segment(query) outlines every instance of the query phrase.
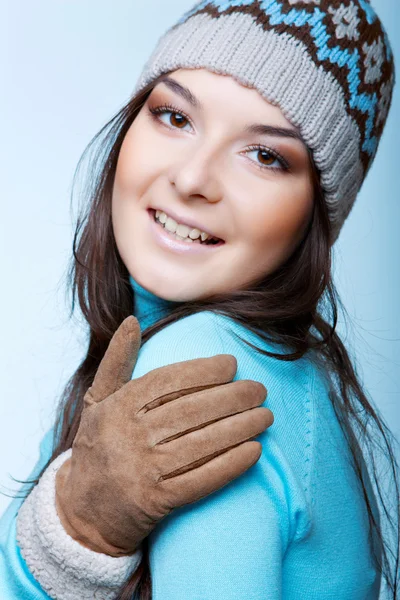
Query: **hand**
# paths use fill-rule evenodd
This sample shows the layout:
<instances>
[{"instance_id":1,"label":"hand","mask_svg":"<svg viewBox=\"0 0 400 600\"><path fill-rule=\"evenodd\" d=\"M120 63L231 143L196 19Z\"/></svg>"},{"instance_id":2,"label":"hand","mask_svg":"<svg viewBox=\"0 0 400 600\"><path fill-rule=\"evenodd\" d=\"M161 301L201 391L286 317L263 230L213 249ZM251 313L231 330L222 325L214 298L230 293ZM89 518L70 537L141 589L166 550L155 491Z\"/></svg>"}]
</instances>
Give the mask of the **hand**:
<instances>
[{"instance_id":1,"label":"hand","mask_svg":"<svg viewBox=\"0 0 400 600\"><path fill-rule=\"evenodd\" d=\"M261 406L268 392L262 383L250 380L232 381L237 369L235 356L223 354L180 362L154 369L142 377L130 380L141 343L140 325L134 316L128 316L114 335L100 364L92 385L86 392L81 420L72 448L72 455L59 469L56 479L56 501L58 514L65 529L74 539L93 550L115 556L132 554L157 523L177 507L194 502L223 487L255 464L261 455L261 443L252 439L270 426L274 419L271 410Z\"/></svg>"}]
</instances>

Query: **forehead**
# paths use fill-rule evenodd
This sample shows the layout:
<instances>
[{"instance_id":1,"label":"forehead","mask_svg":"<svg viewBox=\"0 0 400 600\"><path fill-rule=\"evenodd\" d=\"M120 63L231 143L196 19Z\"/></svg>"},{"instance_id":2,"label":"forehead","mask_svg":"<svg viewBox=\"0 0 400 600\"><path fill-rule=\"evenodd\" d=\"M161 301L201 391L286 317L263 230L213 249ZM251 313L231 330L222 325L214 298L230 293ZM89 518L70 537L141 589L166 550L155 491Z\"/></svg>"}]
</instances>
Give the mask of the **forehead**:
<instances>
[{"instance_id":1,"label":"forehead","mask_svg":"<svg viewBox=\"0 0 400 600\"><path fill-rule=\"evenodd\" d=\"M233 76L217 73L205 68L191 69L178 69L163 75L156 88L160 89L167 88L174 93L179 95L196 109L205 110L211 106L216 106L223 103L226 109L233 108L237 110L237 117L248 111L257 111L257 114L266 114L288 127L296 129L284 115L279 106L273 104L261 95L259 91L253 87L245 85Z\"/></svg>"}]
</instances>

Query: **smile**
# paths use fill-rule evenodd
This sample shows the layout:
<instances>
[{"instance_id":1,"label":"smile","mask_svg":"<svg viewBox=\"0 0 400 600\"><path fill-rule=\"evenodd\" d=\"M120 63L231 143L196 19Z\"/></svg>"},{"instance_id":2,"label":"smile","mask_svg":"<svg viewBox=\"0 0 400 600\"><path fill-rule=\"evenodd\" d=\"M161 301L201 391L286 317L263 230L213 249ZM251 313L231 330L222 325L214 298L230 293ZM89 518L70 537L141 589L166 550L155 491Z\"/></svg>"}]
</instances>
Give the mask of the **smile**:
<instances>
[{"instance_id":1,"label":"smile","mask_svg":"<svg viewBox=\"0 0 400 600\"><path fill-rule=\"evenodd\" d=\"M216 238L201 230L176 221L171 217L161 210L155 210L155 220L159 223L169 232L181 241L210 244L216 244L222 240Z\"/></svg>"},{"instance_id":2,"label":"smile","mask_svg":"<svg viewBox=\"0 0 400 600\"><path fill-rule=\"evenodd\" d=\"M156 211L153 209L148 209L148 213L150 218L150 227L156 242L161 246L180 253L200 253L214 251L223 246L225 242L221 240L217 241L213 238L205 239L201 241L202 236L200 231L193 228L190 232L194 236L198 236L194 239L187 237L179 236L174 232L168 230L165 226L156 216ZM165 216L165 213L160 214ZM176 229L176 226L171 228Z\"/></svg>"}]
</instances>

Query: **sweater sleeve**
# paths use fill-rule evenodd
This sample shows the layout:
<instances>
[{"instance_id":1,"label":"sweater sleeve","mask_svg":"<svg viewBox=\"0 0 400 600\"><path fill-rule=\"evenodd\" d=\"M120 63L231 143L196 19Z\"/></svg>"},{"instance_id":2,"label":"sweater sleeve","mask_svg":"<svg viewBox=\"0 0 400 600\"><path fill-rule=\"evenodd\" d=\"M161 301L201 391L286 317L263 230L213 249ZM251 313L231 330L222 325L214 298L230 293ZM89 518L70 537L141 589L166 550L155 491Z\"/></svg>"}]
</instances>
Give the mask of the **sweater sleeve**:
<instances>
[{"instance_id":1,"label":"sweater sleeve","mask_svg":"<svg viewBox=\"0 0 400 600\"><path fill-rule=\"evenodd\" d=\"M68 535L59 520L55 504L55 476L58 469L71 453L71 449L63 453L48 465L37 484L26 498L16 498L11 502L0 521L0 596L2 600L42 600L50 598L58 600L94 599L103 600L115 598L116 591L140 562L142 555L141 547L130 557L113 557L92 551L80 544ZM49 430L44 437L40 446L40 457L28 479L34 478L39 474L51 455L53 430Z\"/></svg>"},{"instance_id":2,"label":"sweater sleeve","mask_svg":"<svg viewBox=\"0 0 400 600\"><path fill-rule=\"evenodd\" d=\"M27 568L25 563L20 554L16 538L16 518L19 510L25 498L15 497L9 504L5 511L2 515L0 521L0 597L5 600L20 599L25 598L31 600L35 599L50 598L40 587ZM40 444L40 453L39 458L27 479L35 479L46 463L51 453L53 431L50 429L44 436ZM24 490L22 487L18 494L22 494Z\"/></svg>"},{"instance_id":3,"label":"sweater sleeve","mask_svg":"<svg viewBox=\"0 0 400 600\"><path fill-rule=\"evenodd\" d=\"M238 368L234 379L251 379L261 381L269 391L263 405L271 409L275 418L273 425L256 438L262 445L262 454L258 462L232 482L197 502L177 508L160 522L148 537L153 600L242 600L247 597L256 600L280 600L283 596L283 559L290 543L307 535L310 527L309 499L307 495L308 457L310 450L310 416L308 386L310 374L304 361L297 365L262 355L237 338L236 333L261 347L261 339L229 319L205 310L171 324L150 338L142 347L132 378L139 377L154 368L180 361L226 353L236 356Z\"/></svg>"}]
</instances>

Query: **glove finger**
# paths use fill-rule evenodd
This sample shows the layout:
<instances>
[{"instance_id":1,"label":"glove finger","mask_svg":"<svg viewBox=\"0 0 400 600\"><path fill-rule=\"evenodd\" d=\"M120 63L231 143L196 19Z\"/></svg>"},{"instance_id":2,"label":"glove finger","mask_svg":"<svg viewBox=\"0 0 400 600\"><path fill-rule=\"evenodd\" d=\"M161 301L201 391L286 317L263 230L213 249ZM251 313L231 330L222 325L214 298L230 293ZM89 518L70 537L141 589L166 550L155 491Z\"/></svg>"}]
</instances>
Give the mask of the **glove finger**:
<instances>
[{"instance_id":1,"label":"glove finger","mask_svg":"<svg viewBox=\"0 0 400 600\"><path fill-rule=\"evenodd\" d=\"M207 425L222 418L259 406L265 401L267 393L265 386L259 382L251 380L238 380L232 382L183 396L147 412L143 417L151 445L153 446L159 443L169 441L184 434Z\"/></svg>"},{"instance_id":2,"label":"glove finger","mask_svg":"<svg viewBox=\"0 0 400 600\"><path fill-rule=\"evenodd\" d=\"M257 407L222 419L168 442L162 443L152 448L157 467L163 478L169 478L188 470L194 468L217 455L238 444L251 439L261 433L273 423L273 413L267 407Z\"/></svg>"},{"instance_id":3,"label":"glove finger","mask_svg":"<svg viewBox=\"0 0 400 600\"><path fill-rule=\"evenodd\" d=\"M260 459L262 448L261 443L257 441L247 441L227 450L198 467L176 476L159 482L158 486L171 509L194 502L208 495L221 488L242 474Z\"/></svg>"},{"instance_id":4,"label":"glove finger","mask_svg":"<svg viewBox=\"0 0 400 600\"><path fill-rule=\"evenodd\" d=\"M227 383L234 378L237 368L237 359L231 354L219 354L211 357L191 359L156 368L144 375L127 383L121 391L136 412L146 412L179 397L219 385Z\"/></svg>"},{"instance_id":5,"label":"glove finger","mask_svg":"<svg viewBox=\"0 0 400 600\"><path fill-rule=\"evenodd\" d=\"M86 405L100 402L120 388L126 383L131 380L132 373L136 362L141 343L141 332L138 320L131 314L122 322L114 334L104 355L101 361L92 384L85 395L84 401Z\"/></svg>"}]
</instances>

